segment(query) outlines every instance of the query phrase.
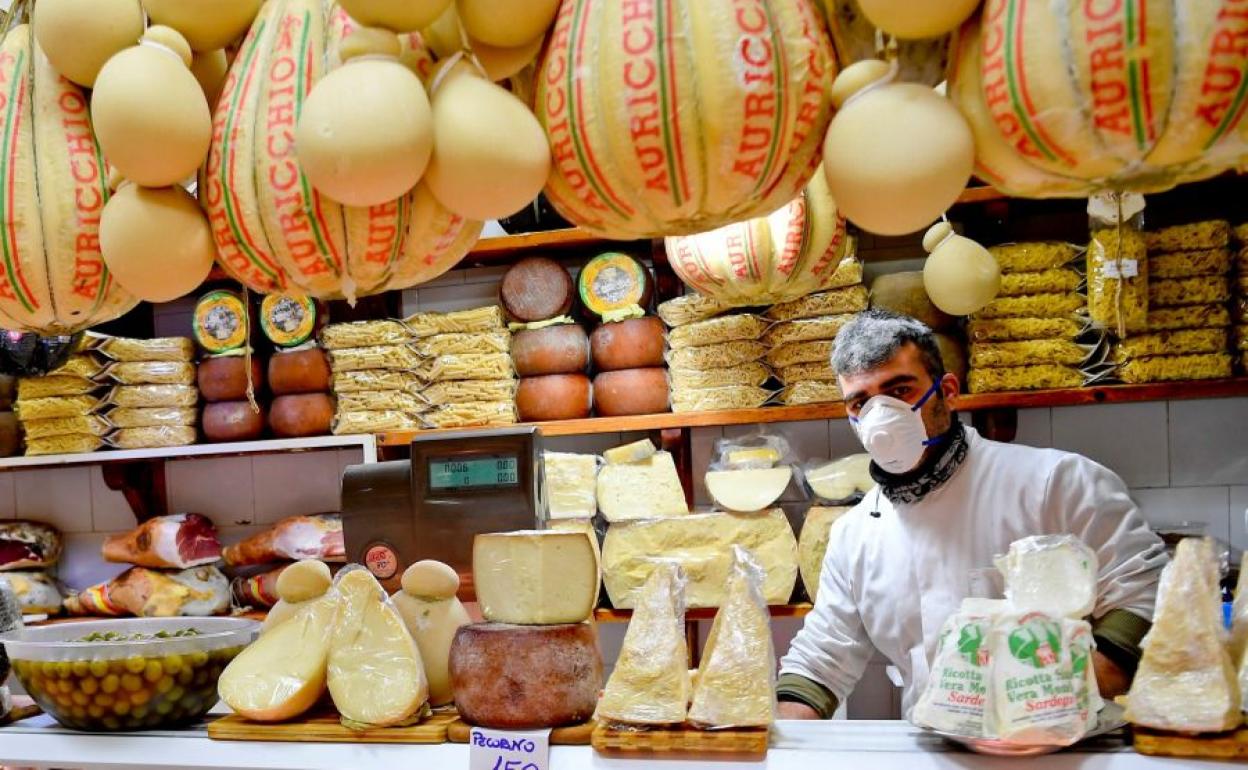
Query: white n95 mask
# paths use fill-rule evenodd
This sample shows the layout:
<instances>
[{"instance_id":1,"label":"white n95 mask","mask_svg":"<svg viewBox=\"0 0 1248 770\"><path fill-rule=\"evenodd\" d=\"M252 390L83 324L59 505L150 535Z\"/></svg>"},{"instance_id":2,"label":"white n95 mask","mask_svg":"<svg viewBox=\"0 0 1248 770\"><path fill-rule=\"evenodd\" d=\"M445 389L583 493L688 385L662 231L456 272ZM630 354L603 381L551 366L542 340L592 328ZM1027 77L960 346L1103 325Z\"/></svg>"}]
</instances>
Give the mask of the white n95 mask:
<instances>
[{"instance_id":1,"label":"white n95 mask","mask_svg":"<svg viewBox=\"0 0 1248 770\"><path fill-rule=\"evenodd\" d=\"M939 390L939 383L935 383L914 406L894 397L885 395L877 395L869 399L862 408L858 417L849 419L862 444L873 460L880 468L889 473L900 474L914 469L920 461L926 448L940 440L928 438L925 425L919 411L929 398Z\"/></svg>"}]
</instances>

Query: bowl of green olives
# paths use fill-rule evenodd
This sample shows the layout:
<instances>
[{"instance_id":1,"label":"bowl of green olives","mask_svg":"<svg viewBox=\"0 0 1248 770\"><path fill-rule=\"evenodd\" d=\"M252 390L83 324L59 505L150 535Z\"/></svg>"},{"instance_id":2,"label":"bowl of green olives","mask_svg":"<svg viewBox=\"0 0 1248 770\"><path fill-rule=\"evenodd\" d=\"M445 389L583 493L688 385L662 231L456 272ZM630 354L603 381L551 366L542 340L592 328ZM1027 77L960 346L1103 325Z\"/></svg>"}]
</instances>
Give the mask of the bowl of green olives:
<instances>
[{"instance_id":1,"label":"bowl of green olives","mask_svg":"<svg viewBox=\"0 0 1248 770\"><path fill-rule=\"evenodd\" d=\"M0 635L0 643L7 649L15 676L38 705L66 728L99 732L130 731L170 727L199 720L218 702L217 681L224 667L258 635L259 624L246 618L154 618L90 621L21 628Z\"/></svg>"}]
</instances>

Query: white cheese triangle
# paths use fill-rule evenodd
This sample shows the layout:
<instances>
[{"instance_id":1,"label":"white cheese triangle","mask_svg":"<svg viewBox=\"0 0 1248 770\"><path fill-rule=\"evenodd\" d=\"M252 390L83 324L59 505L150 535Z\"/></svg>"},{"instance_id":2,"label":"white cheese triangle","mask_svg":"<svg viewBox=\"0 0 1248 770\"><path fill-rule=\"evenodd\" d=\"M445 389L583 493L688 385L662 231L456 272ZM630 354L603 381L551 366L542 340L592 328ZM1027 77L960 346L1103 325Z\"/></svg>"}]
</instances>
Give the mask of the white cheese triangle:
<instances>
[{"instance_id":1,"label":"white cheese triangle","mask_svg":"<svg viewBox=\"0 0 1248 770\"><path fill-rule=\"evenodd\" d=\"M774 468L738 470L708 471L705 475L706 486L713 499L722 507L734 512L755 512L769 508L784 492L792 477L792 469L788 465Z\"/></svg>"}]
</instances>

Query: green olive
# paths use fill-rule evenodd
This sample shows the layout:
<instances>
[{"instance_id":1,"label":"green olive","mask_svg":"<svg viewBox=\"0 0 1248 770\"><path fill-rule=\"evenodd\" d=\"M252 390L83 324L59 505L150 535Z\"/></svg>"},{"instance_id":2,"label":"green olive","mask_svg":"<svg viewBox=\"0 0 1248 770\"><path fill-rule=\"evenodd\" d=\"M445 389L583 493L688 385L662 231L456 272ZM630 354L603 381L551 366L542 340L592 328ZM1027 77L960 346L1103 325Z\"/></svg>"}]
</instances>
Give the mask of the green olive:
<instances>
[{"instance_id":1,"label":"green olive","mask_svg":"<svg viewBox=\"0 0 1248 770\"><path fill-rule=\"evenodd\" d=\"M98 678L103 677L108 673L108 665L107 661L95 660L90 662L89 667L90 674Z\"/></svg>"}]
</instances>

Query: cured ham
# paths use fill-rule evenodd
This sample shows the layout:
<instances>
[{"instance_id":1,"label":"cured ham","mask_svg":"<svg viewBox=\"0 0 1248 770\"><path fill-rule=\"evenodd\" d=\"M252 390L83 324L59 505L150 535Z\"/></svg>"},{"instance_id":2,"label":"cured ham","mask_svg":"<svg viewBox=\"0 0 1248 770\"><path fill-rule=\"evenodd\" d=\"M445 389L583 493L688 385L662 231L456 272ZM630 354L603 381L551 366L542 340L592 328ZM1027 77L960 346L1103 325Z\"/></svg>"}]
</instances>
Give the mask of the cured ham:
<instances>
[{"instance_id":1,"label":"cured ham","mask_svg":"<svg viewBox=\"0 0 1248 770\"><path fill-rule=\"evenodd\" d=\"M55 565L59 559L63 545L62 536L57 529L49 525L33 521L20 520L0 523L0 570L15 570L44 569Z\"/></svg>"},{"instance_id":2,"label":"cured ham","mask_svg":"<svg viewBox=\"0 0 1248 770\"><path fill-rule=\"evenodd\" d=\"M103 556L106 561L131 564L144 567L182 569L214 563L221 557L221 548L214 523L202 514L184 513L152 518L128 533L110 536L103 545Z\"/></svg>"},{"instance_id":3,"label":"cured ham","mask_svg":"<svg viewBox=\"0 0 1248 770\"><path fill-rule=\"evenodd\" d=\"M248 566L286 560L319 559L328 562L345 562L345 546L341 516L336 514L305 515L289 517L280 521L271 528L224 549L223 556L229 566Z\"/></svg>"},{"instance_id":4,"label":"cured ham","mask_svg":"<svg viewBox=\"0 0 1248 770\"><path fill-rule=\"evenodd\" d=\"M230 605L229 581L217 568L212 566L202 566L175 572L162 571L140 567L133 567L112 580L88 588L65 599L65 610L72 615L133 616L148 617L206 616L224 613Z\"/></svg>"}]
</instances>

